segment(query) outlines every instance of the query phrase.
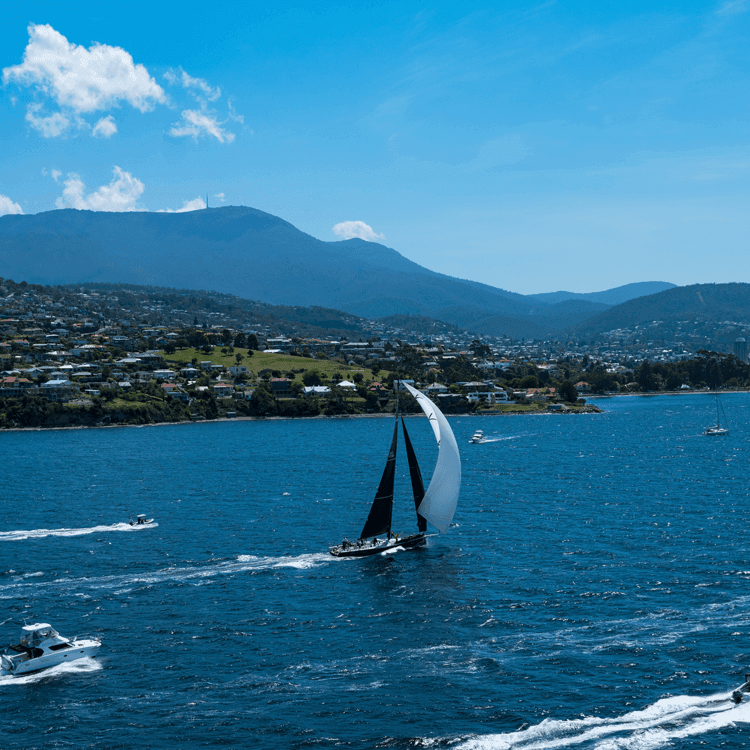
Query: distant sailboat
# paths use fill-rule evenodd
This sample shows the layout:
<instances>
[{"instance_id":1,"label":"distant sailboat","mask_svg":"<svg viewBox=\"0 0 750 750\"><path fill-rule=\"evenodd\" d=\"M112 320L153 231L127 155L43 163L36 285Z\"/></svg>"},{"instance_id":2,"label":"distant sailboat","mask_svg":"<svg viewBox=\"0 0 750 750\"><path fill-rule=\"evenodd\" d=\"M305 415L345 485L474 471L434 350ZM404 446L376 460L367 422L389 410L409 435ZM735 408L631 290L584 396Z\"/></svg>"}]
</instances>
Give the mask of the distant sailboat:
<instances>
[{"instance_id":1,"label":"distant sailboat","mask_svg":"<svg viewBox=\"0 0 750 750\"><path fill-rule=\"evenodd\" d=\"M723 408L717 394L716 396L717 418L716 425L708 427L704 432L704 435L709 436L716 436L729 434L726 417ZM724 420L724 424L722 427L721 417L723 416Z\"/></svg>"},{"instance_id":2,"label":"distant sailboat","mask_svg":"<svg viewBox=\"0 0 750 750\"><path fill-rule=\"evenodd\" d=\"M329 549L330 554L339 557L362 557L378 554L390 548L408 549L423 546L426 542L427 520L442 532L446 531L456 510L461 482L461 466L457 443L447 419L431 400L407 383L401 384L413 395L429 420L439 446L438 458L429 486L425 492L419 465L403 419L401 419L417 518L418 533L404 537L395 536L391 530L399 419L398 406L392 440L383 474L367 519L358 540L352 543L347 540Z\"/></svg>"}]
</instances>

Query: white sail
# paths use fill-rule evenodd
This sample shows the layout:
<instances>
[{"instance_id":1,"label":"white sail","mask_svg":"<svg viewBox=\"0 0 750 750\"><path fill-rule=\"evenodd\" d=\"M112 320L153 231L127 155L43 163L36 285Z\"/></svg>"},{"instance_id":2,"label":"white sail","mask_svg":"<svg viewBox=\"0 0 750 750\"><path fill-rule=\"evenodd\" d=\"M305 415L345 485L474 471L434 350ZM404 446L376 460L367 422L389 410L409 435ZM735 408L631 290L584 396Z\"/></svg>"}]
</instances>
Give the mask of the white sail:
<instances>
[{"instance_id":1,"label":"white sail","mask_svg":"<svg viewBox=\"0 0 750 750\"><path fill-rule=\"evenodd\" d=\"M456 510L461 482L461 467L458 446L452 430L446 418L434 403L425 395L408 384L403 383L410 393L414 396L430 422L439 446L438 459L429 485L418 509L419 513L442 532L446 531L450 524Z\"/></svg>"}]
</instances>

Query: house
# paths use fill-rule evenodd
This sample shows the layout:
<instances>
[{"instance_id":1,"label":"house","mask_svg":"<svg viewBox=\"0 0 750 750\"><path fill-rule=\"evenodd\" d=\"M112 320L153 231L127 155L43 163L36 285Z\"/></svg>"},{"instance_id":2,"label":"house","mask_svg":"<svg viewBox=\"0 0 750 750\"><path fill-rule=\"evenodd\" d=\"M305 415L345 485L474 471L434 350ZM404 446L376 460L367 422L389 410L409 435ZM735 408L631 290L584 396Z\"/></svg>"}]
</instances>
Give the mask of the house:
<instances>
[{"instance_id":1,"label":"house","mask_svg":"<svg viewBox=\"0 0 750 750\"><path fill-rule=\"evenodd\" d=\"M402 380L394 380L394 387L401 391L406 391L405 384L407 384L413 387L415 386L415 381L412 379L404 379Z\"/></svg>"},{"instance_id":2,"label":"house","mask_svg":"<svg viewBox=\"0 0 750 750\"><path fill-rule=\"evenodd\" d=\"M233 366L229 366L226 368L229 373L236 377L247 374L247 366L243 365L237 365Z\"/></svg>"},{"instance_id":3,"label":"house","mask_svg":"<svg viewBox=\"0 0 750 750\"><path fill-rule=\"evenodd\" d=\"M432 398L442 393L448 393L448 387L437 382L433 382L433 383L422 390L428 397Z\"/></svg>"},{"instance_id":4,"label":"house","mask_svg":"<svg viewBox=\"0 0 750 750\"><path fill-rule=\"evenodd\" d=\"M231 398L234 390L233 386L225 383L219 382L214 385L213 388L214 393L217 398Z\"/></svg>"},{"instance_id":5,"label":"house","mask_svg":"<svg viewBox=\"0 0 750 750\"><path fill-rule=\"evenodd\" d=\"M269 382L272 393L276 396L282 396L291 395L292 391L291 390L292 380L285 378L272 378Z\"/></svg>"},{"instance_id":6,"label":"house","mask_svg":"<svg viewBox=\"0 0 750 750\"><path fill-rule=\"evenodd\" d=\"M176 374L174 371L167 369L161 370L155 370L153 373L153 377L158 380L168 380L172 378Z\"/></svg>"},{"instance_id":7,"label":"house","mask_svg":"<svg viewBox=\"0 0 750 750\"><path fill-rule=\"evenodd\" d=\"M327 386L304 386L302 391L305 396L315 396L324 395L330 393L330 388Z\"/></svg>"},{"instance_id":8,"label":"house","mask_svg":"<svg viewBox=\"0 0 750 750\"><path fill-rule=\"evenodd\" d=\"M347 380L343 380L337 384L337 387L354 391L356 391L356 384Z\"/></svg>"},{"instance_id":9,"label":"house","mask_svg":"<svg viewBox=\"0 0 750 750\"><path fill-rule=\"evenodd\" d=\"M51 380L42 384L39 391L44 396L50 401L64 402L70 400L80 394L79 389L68 380L63 378Z\"/></svg>"},{"instance_id":10,"label":"house","mask_svg":"<svg viewBox=\"0 0 750 750\"><path fill-rule=\"evenodd\" d=\"M164 383L160 386L166 394L172 399L185 402L188 402L190 399L189 395L184 391L175 383Z\"/></svg>"}]
</instances>

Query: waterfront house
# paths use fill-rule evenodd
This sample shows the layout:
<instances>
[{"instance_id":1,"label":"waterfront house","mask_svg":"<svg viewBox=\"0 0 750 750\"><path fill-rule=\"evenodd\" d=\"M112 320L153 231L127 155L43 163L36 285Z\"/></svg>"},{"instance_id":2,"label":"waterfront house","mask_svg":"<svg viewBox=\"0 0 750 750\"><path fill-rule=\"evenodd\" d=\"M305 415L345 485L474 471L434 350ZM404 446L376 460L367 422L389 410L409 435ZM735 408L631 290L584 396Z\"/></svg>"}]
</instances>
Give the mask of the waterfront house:
<instances>
[{"instance_id":1,"label":"waterfront house","mask_svg":"<svg viewBox=\"0 0 750 750\"><path fill-rule=\"evenodd\" d=\"M234 389L233 386L225 383L219 382L214 385L213 388L214 393L217 398L225 398L232 397Z\"/></svg>"}]
</instances>

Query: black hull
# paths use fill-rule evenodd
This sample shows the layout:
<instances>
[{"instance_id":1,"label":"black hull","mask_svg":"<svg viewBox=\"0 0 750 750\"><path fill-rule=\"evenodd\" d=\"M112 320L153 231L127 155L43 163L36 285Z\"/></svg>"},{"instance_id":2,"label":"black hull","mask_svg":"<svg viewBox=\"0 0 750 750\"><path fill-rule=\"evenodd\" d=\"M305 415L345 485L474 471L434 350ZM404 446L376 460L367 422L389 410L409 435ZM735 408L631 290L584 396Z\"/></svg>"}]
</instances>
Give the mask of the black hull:
<instances>
[{"instance_id":1,"label":"black hull","mask_svg":"<svg viewBox=\"0 0 750 750\"><path fill-rule=\"evenodd\" d=\"M426 534L420 533L397 540L385 541L374 546L369 543L366 546L358 547L355 543L345 549L341 545L329 548L329 553L334 556L339 557L366 557L380 554L387 550L400 548L405 549L412 549L424 546L426 543Z\"/></svg>"}]
</instances>

